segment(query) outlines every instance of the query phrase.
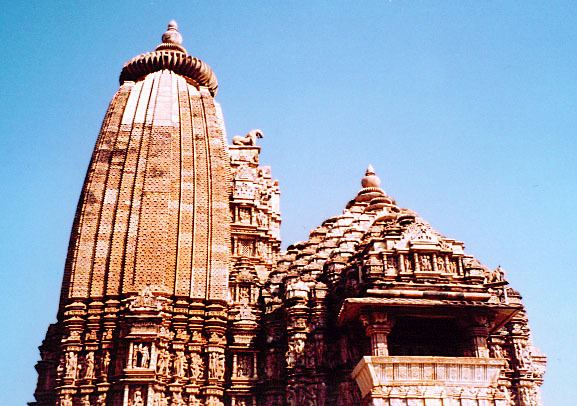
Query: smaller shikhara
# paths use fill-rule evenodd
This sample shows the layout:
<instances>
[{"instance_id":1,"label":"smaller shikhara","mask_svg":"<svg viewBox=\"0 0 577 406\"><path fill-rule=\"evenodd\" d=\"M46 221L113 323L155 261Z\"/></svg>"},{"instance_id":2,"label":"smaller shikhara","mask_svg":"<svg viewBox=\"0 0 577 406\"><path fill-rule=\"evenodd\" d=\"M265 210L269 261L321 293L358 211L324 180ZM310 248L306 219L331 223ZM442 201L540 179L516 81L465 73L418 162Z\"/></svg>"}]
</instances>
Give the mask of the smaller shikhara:
<instances>
[{"instance_id":1,"label":"smaller shikhara","mask_svg":"<svg viewBox=\"0 0 577 406\"><path fill-rule=\"evenodd\" d=\"M326 220L311 232L308 240L291 245L286 252L280 252L280 191L269 167L259 165L261 130L253 130L227 143L220 106L214 99L219 84L210 66L186 52L176 23L171 21L157 50L134 57L122 68L120 88L109 106L89 167L72 231L57 318L40 348L39 377L33 405L85 406L92 405L159 406L208 405L212 406L299 405L454 405L537 406L547 359L531 343L527 319L519 293L509 287L501 267L491 271L465 252L463 243L439 234L413 211L401 208L383 190L372 166L361 180L361 189L341 215Z\"/></svg>"}]
</instances>

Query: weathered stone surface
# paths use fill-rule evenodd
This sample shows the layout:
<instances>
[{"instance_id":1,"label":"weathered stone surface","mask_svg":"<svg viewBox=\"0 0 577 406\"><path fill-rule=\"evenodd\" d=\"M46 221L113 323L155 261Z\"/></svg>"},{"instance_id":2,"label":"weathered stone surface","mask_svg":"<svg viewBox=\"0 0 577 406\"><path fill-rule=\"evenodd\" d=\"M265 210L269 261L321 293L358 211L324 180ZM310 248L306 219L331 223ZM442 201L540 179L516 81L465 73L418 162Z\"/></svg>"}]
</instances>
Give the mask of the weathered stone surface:
<instances>
[{"instance_id":1,"label":"weathered stone surface","mask_svg":"<svg viewBox=\"0 0 577 406\"><path fill-rule=\"evenodd\" d=\"M176 24L171 22L156 50L130 60L121 73L121 85L106 114L86 178L73 228L56 324L51 325L41 347L35 405L307 405L537 405L547 359L531 343L527 318L519 293L509 287L501 268L490 270L465 251L463 243L440 234L413 211L401 208L381 188L381 182L371 165L361 181L362 188L341 214L326 220L311 232L308 240L291 245L285 253L280 251L280 190L268 167L259 164L261 130L234 137L228 146L219 105L215 101L217 78L207 64L187 54Z\"/></svg>"}]
</instances>

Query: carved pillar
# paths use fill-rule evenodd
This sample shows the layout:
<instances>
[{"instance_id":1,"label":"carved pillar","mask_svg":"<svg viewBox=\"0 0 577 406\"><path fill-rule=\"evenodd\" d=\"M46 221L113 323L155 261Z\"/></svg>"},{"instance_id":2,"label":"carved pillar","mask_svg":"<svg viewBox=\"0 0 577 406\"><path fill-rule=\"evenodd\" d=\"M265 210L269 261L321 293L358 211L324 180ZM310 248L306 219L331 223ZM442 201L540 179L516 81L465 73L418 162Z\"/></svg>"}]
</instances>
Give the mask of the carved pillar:
<instances>
[{"instance_id":1,"label":"carved pillar","mask_svg":"<svg viewBox=\"0 0 577 406\"><path fill-rule=\"evenodd\" d=\"M469 334L471 338L474 355L475 357L484 358L489 358L490 356L487 340L488 339L490 322L488 316L483 314L478 314L473 316L473 324L469 328Z\"/></svg>"},{"instance_id":2,"label":"carved pillar","mask_svg":"<svg viewBox=\"0 0 577 406\"><path fill-rule=\"evenodd\" d=\"M394 325L394 321L388 313L380 312L373 312L373 313L361 315L361 321L365 329L366 335L371 339L371 356L388 356L389 354L387 339Z\"/></svg>"}]
</instances>

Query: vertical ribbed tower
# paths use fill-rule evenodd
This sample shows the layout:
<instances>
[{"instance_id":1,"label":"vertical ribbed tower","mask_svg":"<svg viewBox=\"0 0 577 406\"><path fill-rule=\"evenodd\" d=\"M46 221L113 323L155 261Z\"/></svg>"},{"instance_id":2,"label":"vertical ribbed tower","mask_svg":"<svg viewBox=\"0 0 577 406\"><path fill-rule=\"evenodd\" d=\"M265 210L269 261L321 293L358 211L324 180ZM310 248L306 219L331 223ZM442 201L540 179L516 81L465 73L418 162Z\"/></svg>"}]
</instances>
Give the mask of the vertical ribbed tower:
<instances>
[{"instance_id":1,"label":"vertical ribbed tower","mask_svg":"<svg viewBox=\"0 0 577 406\"><path fill-rule=\"evenodd\" d=\"M230 214L231 170L220 109L214 99L218 84L212 68L186 52L176 22L170 22L156 51L138 55L125 65L120 76L120 88L109 105L90 163L73 226L64 276L57 322L50 326L42 346L35 405L132 405L181 404L184 397L189 403L222 404L224 384L228 286L230 263Z\"/></svg>"}]
</instances>

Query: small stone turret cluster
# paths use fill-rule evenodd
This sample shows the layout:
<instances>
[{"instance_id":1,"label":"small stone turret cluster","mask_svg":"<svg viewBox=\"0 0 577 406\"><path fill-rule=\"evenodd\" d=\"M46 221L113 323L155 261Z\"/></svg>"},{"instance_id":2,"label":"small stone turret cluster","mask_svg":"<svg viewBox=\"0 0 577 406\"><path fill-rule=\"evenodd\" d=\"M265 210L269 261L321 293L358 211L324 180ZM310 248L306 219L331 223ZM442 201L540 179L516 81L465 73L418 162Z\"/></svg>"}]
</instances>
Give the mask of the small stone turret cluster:
<instances>
[{"instance_id":1,"label":"small stone turret cluster","mask_svg":"<svg viewBox=\"0 0 577 406\"><path fill-rule=\"evenodd\" d=\"M452 405L537 406L547 359L532 345L527 318L519 293L510 287L501 268L491 270L466 253L463 243L438 233L415 212L400 207L381 187L381 180L370 165L361 181L361 189L340 215L329 218L311 232L307 241L295 243L282 253L280 237L280 189L269 168L260 164L262 130L253 130L228 142L220 107L214 98L219 84L210 66L187 53L176 23L171 20L158 48L129 60L120 73L120 86L107 111L86 177L72 231L56 323L51 325L41 346L34 405L216 406L297 405Z\"/></svg>"}]
</instances>

